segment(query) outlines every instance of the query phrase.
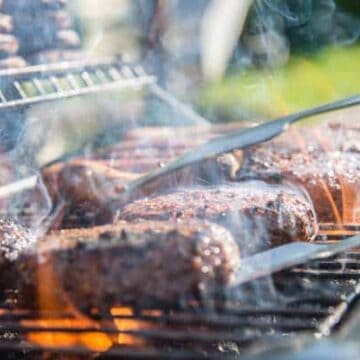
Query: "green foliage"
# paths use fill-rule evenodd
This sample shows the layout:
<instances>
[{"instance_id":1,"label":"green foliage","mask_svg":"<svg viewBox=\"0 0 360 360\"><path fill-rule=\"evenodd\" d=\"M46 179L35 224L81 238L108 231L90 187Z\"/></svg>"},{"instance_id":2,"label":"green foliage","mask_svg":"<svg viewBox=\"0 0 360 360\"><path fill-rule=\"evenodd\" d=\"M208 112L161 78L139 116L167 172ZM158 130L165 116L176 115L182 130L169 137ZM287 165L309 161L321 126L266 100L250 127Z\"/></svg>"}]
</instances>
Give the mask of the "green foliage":
<instances>
[{"instance_id":1,"label":"green foliage","mask_svg":"<svg viewBox=\"0 0 360 360\"><path fill-rule=\"evenodd\" d=\"M215 108L226 113L231 109L242 108L269 118L289 113L346 96L360 93L360 46L355 46L346 48L334 47L325 49L311 57L301 56L293 56L287 66L281 69L265 70L257 70L253 69L230 75L222 81L206 85L199 97L199 105L203 108Z\"/></svg>"}]
</instances>

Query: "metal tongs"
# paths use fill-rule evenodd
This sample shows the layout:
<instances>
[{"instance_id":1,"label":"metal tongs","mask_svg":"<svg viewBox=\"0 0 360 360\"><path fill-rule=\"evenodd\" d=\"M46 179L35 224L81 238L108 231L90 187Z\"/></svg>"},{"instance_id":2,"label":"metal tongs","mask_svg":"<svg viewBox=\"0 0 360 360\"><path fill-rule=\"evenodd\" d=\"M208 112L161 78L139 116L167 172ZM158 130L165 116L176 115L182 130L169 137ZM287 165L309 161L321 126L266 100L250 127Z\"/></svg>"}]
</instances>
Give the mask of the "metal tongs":
<instances>
[{"instance_id":1,"label":"metal tongs","mask_svg":"<svg viewBox=\"0 0 360 360\"><path fill-rule=\"evenodd\" d=\"M161 178L165 178L169 175L183 168L196 163L200 163L205 160L233 150L245 148L259 144L269 140L279 135L283 132L292 124L309 117L353 106L360 104L360 94L349 97L305 110L267 122L257 126L240 130L228 135L217 137L179 157L165 166L157 169L127 184L125 191L121 194L119 199L114 200L112 207L114 208L119 207L124 204L142 194L147 194L151 193L152 185L158 182Z\"/></svg>"},{"instance_id":2,"label":"metal tongs","mask_svg":"<svg viewBox=\"0 0 360 360\"><path fill-rule=\"evenodd\" d=\"M308 261L324 258L327 258L360 246L360 235L356 235L333 244L324 245L305 242L296 242L287 244L270 249L244 259L235 277L235 281L230 285L235 287L241 284L263 276L268 276L276 272L302 264Z\"/></svg>"},{"instance_id":3,"label":"metal tongs","mask_svg":"<svg viewBox=\"0 0 360 360\"><path fill-rule=\"evenodd\" d=\"M151 193L154 186L158 181L165 178L171 174L188 166L236 149L241 149L259 144L269 140L279 135L288 128L291 124L309 117L358 105L360 105L360 94L332 102L273 120L254 127L240 130L228 135L217 137L179 157L165 166L157 169L127 184L125 190L115 199L109 205L110 208L117 209L126 203L142 195ZM38 176L34 175L0 187L0 199L35 187L38 180ZM59 161L60 160L54 160L50 164L42 166L42 169Z\"/></svg>"}]
</instances>

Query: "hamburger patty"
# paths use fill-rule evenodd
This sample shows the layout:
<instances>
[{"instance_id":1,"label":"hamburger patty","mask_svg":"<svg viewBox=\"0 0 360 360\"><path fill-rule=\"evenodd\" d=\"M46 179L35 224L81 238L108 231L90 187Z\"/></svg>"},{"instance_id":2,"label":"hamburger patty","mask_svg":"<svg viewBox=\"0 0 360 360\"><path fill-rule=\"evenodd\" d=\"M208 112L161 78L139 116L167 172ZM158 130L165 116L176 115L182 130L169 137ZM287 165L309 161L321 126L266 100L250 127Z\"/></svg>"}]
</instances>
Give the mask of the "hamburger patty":
<instances>
[{"instance_id":1,"label":"hamburger patty","mask_svg":"<svg viewBox=\"0 0 360 360\"><path fill-rule=\"evenodd\" d=\"M325 152L320 152L316 150L302 152L287 150L280 151L275 147L264 145L256 148L247 150L244 156L244 161L240 170L237 174L237 180L260 179L272 182L287 180L304 188L309 194L314 205L319 222L354 223L359 221L360 199L357 192L360 187L360 154L356 152L341 152L337 151Z\"/></svg>"},{"instance_id":2,"label":"hamburger patty","mask_svg":"<svg viewBox=\"0 0 360 360\"><path fill-rule=\"evenodd\" d=\"M122 220L133 221L141 219L148 220L162 220L167 221L174 220L186 222L192 219L205 219L223 225L231 231L237 240L242 251L251 253L265 248L296 240L308 241L312 240L317 230L317 225L314 212L310 202L300 193L288 186L269 185L259 181L231 184L226 184L215 187L197 187L181 189L171 193L138 200L131 203L119 210L118 218Z\"/></svg>"},{"instance_id":3,"label":"hamburger patty","mask_svg":"<svg viewBox=\"0 0 360 360\"><path fill-rule=\"evenodd\" d=\"M157 301L168 303L173 303L190 298L198 298L230 283L240 262L239 252L236 242L227 230L217 225L199 221L190 221L185 223L163 222L118 223L89 229L65 230L55 232L40 240L37 247L22 254L3 275L16 284L19 292L19 304L29 306L52 307L56 302L65 304L69 301L80 309L86 310L95 307L107 309L116 304L127 303L142 305Z\"/></svg>"}]
</instances>

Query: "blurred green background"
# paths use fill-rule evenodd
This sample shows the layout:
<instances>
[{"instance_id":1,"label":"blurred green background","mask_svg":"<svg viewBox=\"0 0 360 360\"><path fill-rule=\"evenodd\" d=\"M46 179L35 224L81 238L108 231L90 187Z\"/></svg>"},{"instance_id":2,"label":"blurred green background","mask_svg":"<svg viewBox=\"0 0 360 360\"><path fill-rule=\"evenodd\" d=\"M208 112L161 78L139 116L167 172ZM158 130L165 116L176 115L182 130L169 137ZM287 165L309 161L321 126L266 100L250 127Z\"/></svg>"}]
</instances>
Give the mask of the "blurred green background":
<instances>
[{"instance_id":1,"label":"blurred green background","mask_svg":"<svg viewBox=\"0 0 360 360\"><path fill-rule=\"evenodd\" d=\"M215 121L240 120L245 117L271 118L335 99L360 92L360 1L354 0L248 0L224 2L220 0L131 0L71 0L69 5L82 36L84 48L96 55L119 53L129 60L143 61L149 69L159 77L161 84L179 98L192 104L206 116ZM222 63L215 76L203 64Z\"/></svg>"}]
</instances>

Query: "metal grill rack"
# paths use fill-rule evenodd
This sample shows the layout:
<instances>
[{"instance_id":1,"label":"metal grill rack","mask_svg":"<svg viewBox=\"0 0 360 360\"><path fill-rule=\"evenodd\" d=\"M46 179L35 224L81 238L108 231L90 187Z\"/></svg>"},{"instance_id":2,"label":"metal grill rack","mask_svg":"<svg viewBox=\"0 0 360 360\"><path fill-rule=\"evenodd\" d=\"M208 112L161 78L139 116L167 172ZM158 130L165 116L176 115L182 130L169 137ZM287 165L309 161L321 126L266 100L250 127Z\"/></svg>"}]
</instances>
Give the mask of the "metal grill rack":
<instances>
[{"instance_id":1,"label":"metal grill rack","mask_svg":"<svg viewBox=\"0 0 360 360\"><path fill-rule=\"evenodd\" d=\"M198 304L188 304L187 308L179 308L133 309L130 313L107 315L94 314L89 316L96 322L97 326L81 326L74 324L67 326L45 326L40 324L24 325L24 320L55 319L73 319L73 314L31 311L26 309L11 310L11 301L2 307L0 314L0 326L2 336L0 340L0 353L11 351L29 357L41 354L55 354L59 356L73 355L86 357L91 356L101 358L111 357L130 358L173 359L232 358L236 355L261 351L290 343L328 336L341 327L346 316L358 298L360 291L360 249L329 258L313 261L276 274L270 283L268 278L261 279L257 282L242 285L236 300L231 298L214 300L211 311ZM58 333L69 334L80 334L95 333L113 336L125 335L137 340L134 345L115 343L106 352L96 352L83 346L55 347L45 347L32 344L25 340L27 333L45 333L50 334ZM317 240L322 243L340 241L345 237L358 232L358 227L354 225L337 230L324 226ZM120 330L113 325L115 321L126 321ZM263 299L270 299L265 304Z\"/></svg>"},{"instance_id":2,"label":"metal grill rack","mask_svg":"<svg viewBox=\"0 0 360 360\"><path fill-rule=\"evenodd\" d=\"M104 58L106 59L77 61L26 67L21 69L0 70L0 110L5 109L21 108L31 105L50 101L54 101L107 90L123 88L134 88L146 86L155 82L156 78L146 73L141 66L135 65L125 64L115 58Z\"/></svg>"}]
</instances>

